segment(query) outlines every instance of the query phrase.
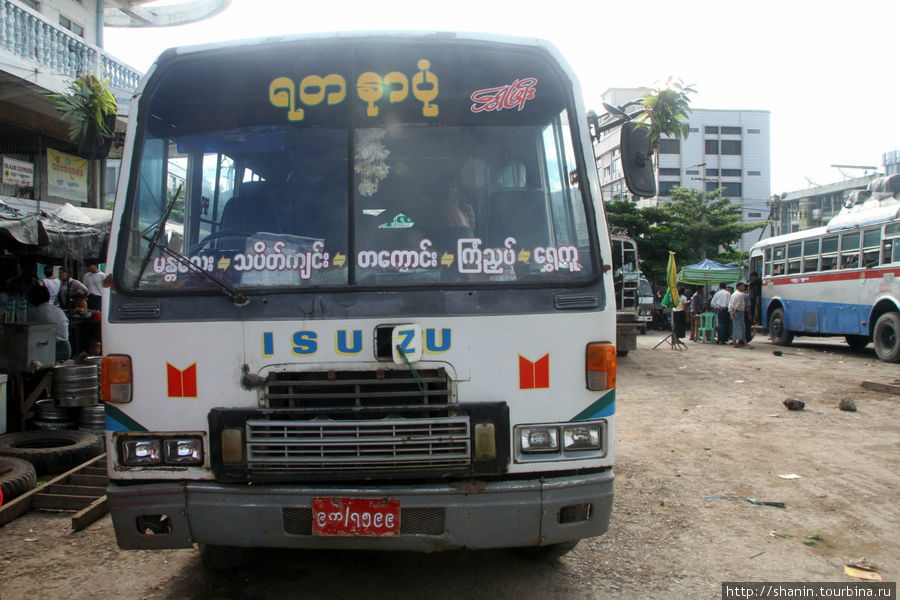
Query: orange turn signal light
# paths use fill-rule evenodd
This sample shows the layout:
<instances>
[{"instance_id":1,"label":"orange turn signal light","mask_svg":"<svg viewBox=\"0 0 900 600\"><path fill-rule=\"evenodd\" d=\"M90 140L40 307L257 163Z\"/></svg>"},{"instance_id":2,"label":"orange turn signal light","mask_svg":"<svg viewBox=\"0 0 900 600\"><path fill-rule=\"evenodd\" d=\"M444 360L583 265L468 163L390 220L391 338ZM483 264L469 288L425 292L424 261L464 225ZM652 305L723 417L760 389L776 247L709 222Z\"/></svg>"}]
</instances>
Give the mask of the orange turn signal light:
<instances>
[{"instance_id":1,"label":"orange turn signal light","mask_svg":"<svg viewBox=\"0 0 900 600\"><path fill-rule=\"evenodd\" d=\"M103 357L101 369L101 394L104 402L125 403L132 401L132 368L131 357L127 355L109 355Z\"/></svg>"},{"instance_id":2,"label":"orange turn signal light","mask_svg":"<svg viewBox=\"0 0 900 600\"><path fill-rule=\"evenodd\" d=\"M617 357L615 345L607 342L595 342L587 344L586 353L586 377L588 389L597 391L616 388Z\"/></svg>"}]
</instances>

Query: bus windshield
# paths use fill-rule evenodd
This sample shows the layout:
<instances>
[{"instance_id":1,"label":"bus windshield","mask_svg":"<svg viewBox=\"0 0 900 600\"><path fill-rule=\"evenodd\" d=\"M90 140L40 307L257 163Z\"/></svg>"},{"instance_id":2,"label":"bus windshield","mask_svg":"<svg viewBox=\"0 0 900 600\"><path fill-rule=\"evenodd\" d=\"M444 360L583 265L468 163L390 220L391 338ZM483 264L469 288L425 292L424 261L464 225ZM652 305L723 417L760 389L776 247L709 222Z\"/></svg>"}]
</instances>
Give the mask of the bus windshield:
<instances>
[{"instance_id":1,"label":"bus windshield","mask_svg":"<svg viewBox=\"0 0 900 600\"><path fill-rule=\"evenodd\" d=\"M328 287L479 284L506 285L575 282L596 278L598 257L591 251L592 229L575 157L570 94L564 76L540 53L500 53L488 45L463 48L437 42L424 47L368 41L304 47L298 42L247 55L225 49L201 61L174 57L159 64L144 93L132 167L138 173L129 189L119 248L120 282L124 289L159 293L214 289L205 272L233 287L264 292L309 287ZM464 68L476 64L492 65L484 69Z\"/></svg>"}]
</instances>

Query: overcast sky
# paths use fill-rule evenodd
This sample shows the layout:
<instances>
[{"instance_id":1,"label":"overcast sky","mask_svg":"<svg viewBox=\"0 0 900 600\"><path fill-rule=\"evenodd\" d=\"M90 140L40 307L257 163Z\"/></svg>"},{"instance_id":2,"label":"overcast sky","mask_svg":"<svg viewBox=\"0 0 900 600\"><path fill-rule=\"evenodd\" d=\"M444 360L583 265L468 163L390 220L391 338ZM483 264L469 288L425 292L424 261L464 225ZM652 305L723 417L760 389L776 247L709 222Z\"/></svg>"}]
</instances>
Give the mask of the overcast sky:
<instances>
[{"instance_id":1,"label":"overcast sky","mask_svg":"<svg viewBox=\"0 0 900 600\"><path fill-rule=\"evenodd\" d=\"M552 41L571 64L580 80L587 108L601 112L600 95L610 87L654 86L673 76L697 87L692 105L697 108L770 110L771 114L772 194L811 187L806 177L819 184L839 181L843 176L832 164L869 165L882 169L882 153L900 148L900 51L900 3L896 0L859 0L840 2L796 0L719 1L679 0L526 2L494 0L409 1L405 0L235 0L223 13L204 22L171 28L105 30L105 49L136 69L145 71L159 53L168 47L242 38L295 33L362 30L421 30L474 31L538 37ZM862 175L862 171L844 170L849 175Z\"/></svg>"}]
</instances>

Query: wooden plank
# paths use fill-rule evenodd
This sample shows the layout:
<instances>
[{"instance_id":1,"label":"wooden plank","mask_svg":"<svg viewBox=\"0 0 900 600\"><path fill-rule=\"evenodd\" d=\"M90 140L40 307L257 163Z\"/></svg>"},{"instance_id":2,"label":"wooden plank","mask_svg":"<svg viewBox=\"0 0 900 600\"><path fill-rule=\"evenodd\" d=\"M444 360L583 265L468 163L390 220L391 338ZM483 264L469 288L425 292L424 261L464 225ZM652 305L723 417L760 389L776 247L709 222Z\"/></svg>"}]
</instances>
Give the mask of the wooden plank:
<instances>
[{"instance_id":1,"label":"wooden plank","mask_svg":"<svg viewBox=\"0 0 900 600\"><path fill-rule=\"evenodd\" d=\"M32 509L32 499L37 492L38 488L34 489L16 498L0 507L0 527L26 513Z\"/></svg>"},{"instance_id":2,"label":"wooden plank","mask_svg":"<svg viewBox=\"0 0 900 600\"><path fill-rule=\"evenodd\" d=\"M106 455L107 454L103 453L85 462L45 483L43 486L39 486L0 507L0 526L4 525L29 511L33 506L34 498L47 486L63 483L68 477L82 469L99 461L105 461Z\"/></svg>"},{"instance_id":3,"label":"wooden plank","mask_svg":"<svg viewBox=\"0 0 900 600\"><path fill-rule=\"evenodd\" d=\"M878 391L900 395L900 385L896 384L889 384L871 381L862 381L861 387Z\"/></svg>"},{"instance_id":4,"label":"wooden plank","mask_svg":"<svg viewBox=\"0 0 900 600\"><path fill-rule=\"evenodd\" d=\"M84 496L91 496L97 498L106 494L106 486L82 486L63 484L55 484L51 486L43 486L45 493L54 494Z\"/></svg>"},{"instance_id":5,"label":"wooden plank","mask_svg":"<svg viewBox=\"0 0 900 600\"><path fill-rule=\"evenodd\" d=\"M108 503L105 495L92 502L89 506L72 516L72 527L73 531L79 531L105 515L108 511Z\"/></svg>"},{"instance_id":6,"label":"wooden plank","mask_svg":"<svg viewBox=\"0 0 900 600\"><path fill-rule=\"evenodd\" d=\"M32 508L45 509L68 510L80 510L91 504L96 499L91 496L81 496L41 493L34 496L32 503Z\"/></svg>"},{"instance_id":7,"label":"wooden plank","mask_svg":"<svg viewBox=\"0 0 900 600\"><path fill-rule=\"evenodd\" d=\"M101 476L93 475L85 475L77 473L70 476L68 481L65 483L72 485L83 485L97 487L106 487L109 482L108 478L105 474Z\"/></svg>"},{"instance_id":8,"label":"wooden plank","mask_svg":"<svg viewBox=\"0 0 900 600\"><path fill-rule=\"evenodd\" d=\"M84 469L82 474L87 475L97 475L107 477L107 469L104 467L100 467L92 466Z\"/></svg>"}]
</instances>

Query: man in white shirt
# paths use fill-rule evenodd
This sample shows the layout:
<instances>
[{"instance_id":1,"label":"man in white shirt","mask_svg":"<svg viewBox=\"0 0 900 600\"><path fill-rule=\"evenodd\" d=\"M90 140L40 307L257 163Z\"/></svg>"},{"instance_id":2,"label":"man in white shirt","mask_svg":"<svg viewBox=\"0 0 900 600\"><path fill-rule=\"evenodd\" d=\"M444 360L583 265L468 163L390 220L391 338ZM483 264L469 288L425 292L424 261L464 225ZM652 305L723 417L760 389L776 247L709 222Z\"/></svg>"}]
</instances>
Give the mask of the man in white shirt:
<instances>
[{"instance_id":1,"label":"man in white shirt","mask_svg":"<svg viewBox=\"0 0 900 600\"><path fill-rule=\"evenodd\" d=\"M713 296L710 302L710 308L717 313L717 344L725 344L728 340L731 321L729 310L731 295L728 291L724 282L719 284L719 289Z\"/></svg>"},{"instance_id":2,"label":"man in white shirt","mask_svg":"<svg viewBox=\"0 0 900 600\"><path fill-rule=\"evenodd\" d=\"M41 280L45 288L47 288L50 295L50 302L55 305L58 301L58 296L60 289L60 281L54 276L54 267L51 265L46 265L43 270L45 277Z\"/></svg>"},{"instance_id":3,"label":"man in white shirt","mask_svg":"<svg viewBox=\"0 0 900 600\"><path fill-rule=\"evenodd\" d=\"M77 280L70 277L68 271L63 268L59 268L59 275L60 284L59 303L60 307L66 310L70 310L75 308L76 299L84 298L88 295L88 291L84 284Z\"/></svg>"},{"instance_id":4,"label":"man in white shirt","mask_svg":"<svg viewBox=\"0 0 900 600\"><path fill-rule=\"evenodd\" d=\"M87 304L89 310L101 310L101 302L103 283L106 274L99 270L96 263L88 263L87 268L88 272L83 275L83 282L88 291Z\"/></svg>"},{"instance_id":5,"label":"man in white shirt","mask_svg":"<svg viewBox=\"0 0 900 600\"><path fill-rule=\"evenodd\" d=\"M729 311L732 321L732 336L733 340L732 345L743 348L746 344L746 316L749 306L749 296L746 292L746 284L740 281L737 285L737 289L731 297L729 304Z\"/></svg>"}]
</instances>

